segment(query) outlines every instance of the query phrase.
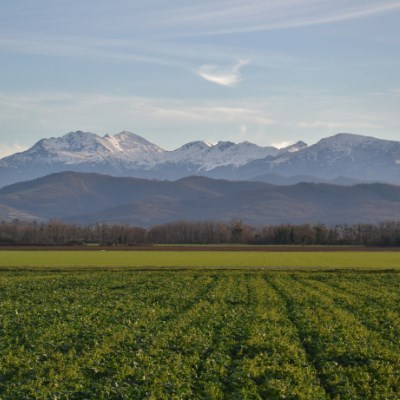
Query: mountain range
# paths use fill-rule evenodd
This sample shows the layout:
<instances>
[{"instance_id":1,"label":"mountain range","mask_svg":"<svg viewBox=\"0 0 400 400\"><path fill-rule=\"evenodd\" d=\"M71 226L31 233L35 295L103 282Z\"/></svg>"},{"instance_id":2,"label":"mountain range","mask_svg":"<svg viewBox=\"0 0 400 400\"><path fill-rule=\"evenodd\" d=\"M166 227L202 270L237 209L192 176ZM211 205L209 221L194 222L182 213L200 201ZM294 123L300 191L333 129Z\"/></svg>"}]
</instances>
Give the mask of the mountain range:
<instances>
[{"instance_id":1,"label":"mountain range","mask_svg":"<svg viewBox=\"0 0 400 400\"><path fill-rule=\"evenodd\" d=\"M329 184L301 183L294 185L283 186L273 185L261 182L220 180L196 176L188 177L175 181L161 181L124 177L115 177L92 173L62 172L33 180L14 184L0 189L0 220L11 220L16 218L31 221L44 221L54 218L59 218L66 222L88 224L99 222L131 224L144 227L177 220L198 220L229 221L238 219L256 226L261 226L266 224L318 222L330 224L343 223L372 223L388 220L398 220L400 215L400 186L384 184L359 184L351 186L342 186Z\"/></svg>"},{"instance_id":2,"label":"mountain range","mask_svg":"<svg viewBox=\"0 0 400 400\"><path fill-rule=\"evenodd\" d=\"M343 133L323 139L311 146L300 141L291 146L281 149L273 147L262 147L249 142L236 143L224 141L213 144L203 141L190 142L175 150L169 152L133 133L124 132L114 135L99 136L93 133L77 131L56 138L42 139L29 149L4 158L0 160L0 187L14 183L64 171L89 172L105 174L114 176L174 180L193 175L232 180L247 180L288 185L300 182L331 183L349 185L362 182L383 182L400 184L400 142L378 139L370 137Z\"/></svg>"}]
</instances>

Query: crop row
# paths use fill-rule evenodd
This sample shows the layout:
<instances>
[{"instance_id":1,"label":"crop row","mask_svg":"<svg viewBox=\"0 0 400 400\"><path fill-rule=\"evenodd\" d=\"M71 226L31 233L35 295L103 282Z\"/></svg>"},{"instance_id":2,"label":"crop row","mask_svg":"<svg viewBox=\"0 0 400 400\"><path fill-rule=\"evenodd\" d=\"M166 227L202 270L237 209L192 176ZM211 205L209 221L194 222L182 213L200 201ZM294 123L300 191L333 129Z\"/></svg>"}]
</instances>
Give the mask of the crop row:
<instances>
[{"instance_id":1,"label":"crop row","mask_svg":"<svg viewBox=\"0 0 400 400\"><path fill-rule=\"evenodd\" d=\"M122 270L38 271L9 270L0 272L0 399L267 399L397 399L400 392L400 355L399 334L400 275L394 273L352 273L236 271L147 271Z\"/></svg>"}]
</instances>

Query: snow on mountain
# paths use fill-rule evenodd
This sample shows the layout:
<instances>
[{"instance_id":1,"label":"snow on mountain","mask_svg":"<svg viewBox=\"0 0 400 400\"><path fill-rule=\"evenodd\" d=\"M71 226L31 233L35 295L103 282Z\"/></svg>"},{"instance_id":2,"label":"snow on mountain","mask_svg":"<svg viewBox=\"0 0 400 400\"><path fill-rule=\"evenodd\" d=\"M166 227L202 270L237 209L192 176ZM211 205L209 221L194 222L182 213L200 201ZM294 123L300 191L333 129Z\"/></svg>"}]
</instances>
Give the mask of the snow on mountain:
<instances>
[{"instance_id":1,"label":"snow on mountain","mask_svg":"<svg viewBox=\"0 0 400 400\"><path fill-rule=\"evenodd\" d=\"M201 163L205 153L214 145L205 141L194 141L188 143L173 151L169 151L164 153L162 157L160 157L160 162L179 163L189 163L196 164Z\"/></svg>"},{"instance_id":2,"label":"snow on mountain","mask_svg":"<svg viewBox=\"0 0 400 400\"><path fill-rule=\"evenodd\" d=\"M160 147L148 141L142 137L130 132L124 131L120 133L115 135L106 135L98 140L106 147L109 148L111 152L118 154L119 157L123 157L127 159L131 159L139 154L148 153L146 154L162 153L165 151Z\"/></svg>"},{"instance_id":3,"label":"snow on mountain","mask_svg":"<svg viewBox=\"0 0 400 400\"><path fill-rule=\"evenodd\" d=\"M304 142L302 141L298 141L298 142L292 145L286 147L282 150L285 150L290 153L299 152L297 151L303 150L309 146Z\"/></svg>"},{"instance_id":4,"label":"snow on mountain","mask_svg":"<svg viewBox=\"0 0 400 400\"><path fill-rule=\"evenodd\" d=\"M154 164L157 154L164 152L160 147L135 134L128 132L124 132L114 135L107 135L101 137L93 133L78 131L68 133L62 137L43 139L38 142L32 147L26 151L4 158L3 162L25 163L29 162L42 164L61 163L68 165L73 165L87 163L121 162L125 163L148 164Z\"/></svg>"},{"instance_id":5,"label":"snow on mountain","mask_svg":"<svg viewBox=\"0 0 400 400\"><path fill-rule=\"evenodd\" d=\"M262 147L246 141L238 144L235 144L231 142L220 142L209 150L210 154L209 161L205 167L208 170L219 166L228 165L241 166L253 160L263 158L269 156L275 156L281 153L279 149L272 147Z\"/></svg>"},{"instance_id":6,"label":"snow on mountain","mask_svg":"<svg viewBox=\"0 0 400 400\"><path fill-rule=\"evenodd\" d=\"M371 137L346 133L340 133L333 136L323 139L299 153L293 156L293 160L300 159L307 161L324 161L327 165L332 165L338 161L342 162L344 159L352 161L367 161L382 157L388 159L399 154L400 142L384 140Z\"/></svg>"},{"instance_id":7,"label":"snow on mountain","mask_svg":"<svg viewBox=\"0 0 400 400\"><path fill-rule=\"evenodd\" d=\"M191 175L201 175L226 179L250 179L271 174L285 178L293 176L308 176L312 179L332 180L340 176L361 181L379 181L400 183L400 142L384 140L364 136L342 133L321 140L314 145L308 146L301 141L282 149L271 147L262 147L249 142L235 143L224 140L214 144L203 141L196 141L188 143L175 150L167 151L137 135L126 131L113 135L100 136L93 133L76 131L57 138L42 139L28 150L0 159L0 186L49 174L55 172L70 170L81 172L94 172L119 176L131 176L155 179L177 179Z\"/></svg>"},{"instance_id":8,"label":"snow on mountain","mask_svg":"<svg viewBox=\"0 0 400 400\"><path fill-rule=\"evenodd\" d=\"M281 151L273 147L261 147L249 142L244 142L237 144L227 141L221 141L214 145L203 141L198 141L186 144L176 150L164 153L160 160L166 162L180 164L190 163L199 166L200 170L207 171L222 166L241 166L253 160L269 156L276 156Z\"/></svg>"},{"instance_id":9,"label":"snow on mountain","mask_svg":"<svg viewBox=\"0 0 400 400\"><path fill-rule=\"evenodd\" d=\"M317 158L321 154L333 156L335 158L346 156L351 156L352 152L362 150L367 152L369 148L371 149L375 148L379 144L380 140L375 138L344 133L340 133L331 137L322 139L314 145L310 147L306 153L309 158L311 157ZM386 140L381 142L387 142Z\"/></svg>"},{"instance_id":10,"label":"snow on mountain","mask_svg":"<svg viewBox=\"0 0 400 400\"><path fill-rule=\"evenodd\" d=\"M237 144L230 142L219 142L214 145L205 141L197 141L188 143L173 151L167 151L158 146L135 134L125 131L115 135L106 135L102 137L90 132L77 131L69 133L61 137L56 138L42 139L27 151L10 156L3 159L3 165L24 163L41 164L62 163L69 166L84 164L101 164L105 163L127 167L139 167L147 169L167 163L178 165L188 164L197 166L199 170L209 170L221 166L231 165L236 166L243 165L252 160L269 156L276 156L281 151L273 147L261 147L249 142L244 142Z\"/></svg>"},{"instance_id":11,"label":"snow on mountain","mask_svg":"<svg viewBox=\"0 0 400 400\"><path fill-rule=\"evenodd\" d=\"M366 181L400 182L400 167L396 162L400 157L400 142L379 139L371 137L345 133L341 133L330 137L322 139L315 144L297 152L280 155L266 164L263 168L269 172L278 173L287 176L298 174L311 175L326 179L332 179L341 176L360 179Z\"/></svg>"}]
</instances>

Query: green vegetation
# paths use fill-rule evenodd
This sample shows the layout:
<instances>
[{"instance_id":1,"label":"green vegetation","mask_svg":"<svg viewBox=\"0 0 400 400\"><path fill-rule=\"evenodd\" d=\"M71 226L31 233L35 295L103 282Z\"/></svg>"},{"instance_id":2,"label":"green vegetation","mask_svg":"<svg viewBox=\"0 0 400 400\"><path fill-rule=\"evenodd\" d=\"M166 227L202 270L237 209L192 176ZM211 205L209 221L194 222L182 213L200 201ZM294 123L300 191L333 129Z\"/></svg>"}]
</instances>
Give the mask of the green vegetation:
<instances>
[{"instance_id":1,"label":"green vegetation","mask_svg":"<svg viewBox=\"0 0 400 400\"><path fill-rule=\"evenodd\" d=\"M400 312L400 274L395 272L342 271L338 272L287 272L251 270L175 270L141 271L133 269L69 269L51 270L38 268L31 271L19 269L0 270L0 398L9 400L32 399L331 399L397 399L400 392ZM84 253L92 257L97 253Z\"/></svg>"},{"instance_id":2,"label":"green vegetation","mask_svg":"<svg viewBox=\"0 0 400 400\"><path fill-rule=\"evenodd\" d=\"M400 267L400 252L383 251L379 252L330 252L326 251L304 252L271 252L249 251L241 252L233 251L104 251L0 251L0 267L107 267L111 266L118 267L190 267L235 268L250 267L327 268L363 268L384 269Z\"/></svg>"}]
</instances>

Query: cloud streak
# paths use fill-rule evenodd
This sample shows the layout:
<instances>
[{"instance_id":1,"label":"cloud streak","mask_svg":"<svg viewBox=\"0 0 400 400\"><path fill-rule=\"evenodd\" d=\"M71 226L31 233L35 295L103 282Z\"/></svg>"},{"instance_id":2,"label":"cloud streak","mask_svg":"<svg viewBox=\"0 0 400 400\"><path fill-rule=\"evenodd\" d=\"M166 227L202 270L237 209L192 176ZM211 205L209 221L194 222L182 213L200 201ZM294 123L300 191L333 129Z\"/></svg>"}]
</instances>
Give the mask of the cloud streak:
<instances>
[{"instance_id":1,"label":"cloud streak","mask_svg":"<svg viewBox=\"0 0 400 400\"><path fill-rule=\"evenodd\" d=\"M126 95L116 95L96 93L78 94L62 92L55 93L35 93L20 95L0 93L0 125L11 127L8 132L9 137L18 137L23 131L26 146L34 144L26 141L26 125L30 127L29 135L37 140L44 136L57 136L73 130L90 131L103 134L127 130L136 131L152 140L150 132L155 130L159 132L154 141L166 148L183 144L177 133L181 132L189 140L198 140L197 131L207 132L207 138L211 140L221 140L221 134L215 134L214 138L211 132L220 132L224 131L233 132L244 124L254 129L271 125L273 122L263 107L258 103L215 100L179 100L165 98L161 99Z\"/></svg>"},{"instance_id":2,"label":"cloud streak","mask_svg":"<svg viewBox=\"0 0 400 400\"><path fill-rule=\"evenodd\" d=\"M231 1L228 6L224 1L203 2L202 6L187 7L179 10L164 10L162 19L165 29L185 31L189 35L197 36L210 35L208 36L263 31L290 29L318 25L337 23L349 20L365 18L378 14L400 10L400 0L380 1L368 0L360 1L356 0L331 2L331 0L272 0L266 1L250 0L245 3L241 1Z\"/></svg>"},{"instance_id":3,"label":"cloud streak","mask_svg":"<svg viewBox=\"0 0 400 400\"><path fill-rule=\"evenodd\" d=\"M152 44L140 45L133 41L123 40L119 40L97 39L71 36L72 37L44 37L32 35L28 37L21 35L8 35L0 38L0 50L8 52L27 54L34 54L61 57L97 58L104 59L138 62L167 66L171 65L180 66L186 65L172 57L168 57L160 51L158 55L156 51L146 53L145 47L152 48Z\"/></svg>"},{"instance_id":4,"label":"cloud streak","mask_svg":"<svg viewBox=\"0 0 400 400\"><path fill-rule=\"evenodd\" d=\"M82 7L82 14L74 14L76 25L92 28L80 33L68 28L59 33L49 21L58 20L62 26L64 21L63 14L47 15L48 20L43 21L44 25L49 25L49 31L40 37L37 33L43 29L25 27L19 30L17 36L14 29L7 30L7 23L0 30L0 49L10 52L57 56L100 57L112 59L155 64L183 66L193 68L193 61L208 57L213 60L230 59L220 55L227 51L236 53L235 57L255 58L244 47L238 51L223 45L216 46L211 43L204 44L199 41L192 42L190 37L213 36L274 30L292 29L309 26L336 23L348 20L370 17L377 14L400 10L400 0L362 0L337 1L325 0L249 0L245 3L241 0L205 0L199 5L190 5L185 7L173 1L166 3L160 2L157 7L148 7L145 11L129 2L123 2L121 15L121 7L96 5L101 18L96 19L90 13L91 7ZM216 66L204 65L204 75L210 76L218 85L218 80L227 86L236 78L219 79L220 72ZM37 20L35 8L27 8L25 18L31 21ZM108 28L111 24L116 33L111 35ZM118 22L113 25L110 21ZM229 54L231 60L233 55Z\"/></svg>"},{"instance_id":5,"label":"cloud streak","mask_svg":"<svg viewBox=\"0 0 400 400\"><path fill-rule=\"evenodd\" d=\"M182 136L188 141L207 138L212 141L235 139L254 141L265 146L273 142L288 140L295 141L301 139L312 142L311 136L317 138L342 131L347 131L374 136L378 132L387 132L387 138L390 138L389 132L398 132L397 108L389 109L384 104L371 110L367 108L366 98L362 94L351 98L347 96L305 97L303 93L279 94L267 101L255 98L225 99L189 99L157 98L101 93L44 92L20 94L0 93L0 124L7 127L7 135L0 133L0 142L7 146L0 147L0 153L3 155L23 149L13 143L28 146L44 136L57 136L73 130L83 130L104 134L127 130L135 131L166 148L177 147L182 144Z\"/></svg>"},{"instance_id":6,"label":"cloud streak","mask_svg":"<svg viewBox=\"0 0 400 400\"><path fill-rule=\"evenodd\" d=\"M16 144L9 145L5 145L0 143L0 158L6 157L6 156L14 154L18 152L22 152L22 151L26 150L26 147Z\"/></svg>"},{"instance_id":7,"label":"cloud streak","mask_svg":"<svg viewBox=\"0 0 400 400\"><path fill-rule=\"evenodd\" d=\"M240 60L234 65L228 68L224 67L222 68L215 65L206 64L197 69L196 74L205 80L222 86L233 87L237 85L241 81L241 76L240 69L245 65L249 64L249 60Z\"/></svg>"}]
</instances>

